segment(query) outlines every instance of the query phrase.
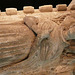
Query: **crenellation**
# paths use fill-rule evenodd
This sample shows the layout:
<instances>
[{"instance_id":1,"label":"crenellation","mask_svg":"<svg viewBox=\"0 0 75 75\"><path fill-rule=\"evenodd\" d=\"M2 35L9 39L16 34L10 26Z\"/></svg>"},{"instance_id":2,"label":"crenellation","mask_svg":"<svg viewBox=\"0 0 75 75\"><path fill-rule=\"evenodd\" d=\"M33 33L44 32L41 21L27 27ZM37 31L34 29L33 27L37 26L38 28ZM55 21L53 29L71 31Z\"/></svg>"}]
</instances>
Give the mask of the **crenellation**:
<instances>
[{"instance_id":1,"label":"crenellation","mask_svg":"<svg viewBox=\"0 0 75 75\"><path fill-rule=\"evenodd\" d=\"M58 4L56 7L57 11L66 11L67 9L67 5L65 4Z\"/></svg>"},{"instance_id":2,"label":"crenellation","mask_svg":"<svg viewBox=\"0 0 75 75\"><path fill-rule=\"evenodd\" d=\"M23 12L26 13L34 13L34 7L32 6L24 6L23 8Z\"/></svg>"},{"instance_id":3,"label":"crenellation","mask_svg":"<svg viewBox=\"0 0 75 75\"><path fill-rule=\"evenodd\" d=\"M45 6L40 6L39 9L40 12L52 12L53 10L53 6L51 5L43 5Z\"/></svg>"},{"instance_id":4,"label":"crenellation","mask_svg":"<svg viewBox=\"0 0 75 75\"><path fill-rule=\"evenodd\" d=\"M17 8L6 8L6 14L9 15L17 15Z\"/></svg>"}]
</instances>

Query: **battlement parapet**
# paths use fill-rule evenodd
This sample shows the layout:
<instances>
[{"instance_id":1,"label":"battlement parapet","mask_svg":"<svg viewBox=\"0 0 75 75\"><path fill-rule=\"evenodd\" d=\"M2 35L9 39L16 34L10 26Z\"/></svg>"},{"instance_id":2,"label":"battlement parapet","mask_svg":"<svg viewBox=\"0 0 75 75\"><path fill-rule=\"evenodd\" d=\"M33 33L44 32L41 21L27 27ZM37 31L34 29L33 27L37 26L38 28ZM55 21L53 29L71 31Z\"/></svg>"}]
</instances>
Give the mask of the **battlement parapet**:
<instances>
[{"instance_id":1,"label":"battlement parapet","mask_svg":"<svg viewBox=\"0 0 75 75\"><path fill-rule=\"evenodd\" d=\"M70 8L69 10L75 10L75 4L73 4Z\"/></svg>"},{"instance_id":2,"label":"battlement parapet","mask_svg":"<svg viewBox=\"0 0 75 75\"><path fill-rule=\"evenodd\" d=\"M41 12L45 13L43 12L58 12L62 11L66 12L67 11L71 11L75 10L75 4L71 4L71 5L67 7L67 5L65 4L60 4L56 5L56 8L53 8L53 5L47 5L39 6L39 8L38 9L34 9L34 7L32 6L25 6L24 5L23 10L17 11L17 8L8 8L4 9L7 11L3 12L0 11L0 15L4 15L2 14L7 15L16 15L20 13L21 15L21 13L24 14L39 13Z\"/></svg>"}]
</instances>

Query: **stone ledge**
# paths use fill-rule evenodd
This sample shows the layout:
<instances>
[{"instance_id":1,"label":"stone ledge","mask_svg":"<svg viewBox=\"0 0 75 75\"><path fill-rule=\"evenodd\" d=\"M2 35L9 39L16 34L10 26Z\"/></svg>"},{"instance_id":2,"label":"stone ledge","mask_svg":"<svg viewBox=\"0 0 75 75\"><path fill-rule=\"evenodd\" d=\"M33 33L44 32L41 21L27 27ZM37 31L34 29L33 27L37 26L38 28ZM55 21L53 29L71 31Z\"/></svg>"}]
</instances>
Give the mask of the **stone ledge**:
<instances>
[{"instance_id":1,"label":"stone ledge","mask_svg":"<svg viewBox=\"0 0 75 75\"><path fill-rule=\"evenodd\" d=\"M23 12L26 13L34 13L34 7L32 6L24 6L23 8Z\"/></svg>"},{"instance_id":2,"label":"stone ledge","mask_svg":"<svg viewBox=\"0 0 75 75\"><path fill-rule=\"evenodd\" d=\"M9 15L17 15L17 9L15 8L6 8L6 14Z\"/></svg>"},{"instance_id":3,"label":"stone ledge","mask_svg":"<svg viewBox=\"0 0 75 75\"><path fill-rule=\"evenodd\" d=\"M39 9L40 12L52 12L53 10L53 6L51 5L43 5L45 6L40 6Z\"/></svg>"},{"instance_id":4,"label":"stone ledge","mask_svg":"<svg viewBox=\"0 0 75 75\"><path fill-rule=\"evenodd\" d=\"M56 6L58 12L59 11L66 11L67 9L67 5L65 4L59 4Z\"/></svg>"}]
</instances>

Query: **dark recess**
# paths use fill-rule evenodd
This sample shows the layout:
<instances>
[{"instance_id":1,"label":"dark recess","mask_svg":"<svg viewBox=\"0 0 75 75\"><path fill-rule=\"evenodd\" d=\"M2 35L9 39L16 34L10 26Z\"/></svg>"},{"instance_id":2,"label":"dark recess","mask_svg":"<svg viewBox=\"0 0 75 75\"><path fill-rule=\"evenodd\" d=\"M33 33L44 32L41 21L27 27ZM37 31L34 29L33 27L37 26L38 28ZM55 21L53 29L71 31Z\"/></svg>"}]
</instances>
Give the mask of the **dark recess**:
<instances>
[{"instance_id":1,"label":"dark recess","mask_svg":"<svg viewBox=\"0 0 75 75\"><path fill-rule=\"evenodd\" d=\"M0 0L0 9L1 11L5 11L5 8L8 8L13 7L18 9L19 10L23 10L23 6L34 6L36 10L37 8L38 10L39 6L43 5L47 5L52 4L54 8L55 7L56 7L57 4L65 4L69 5L69 3L73 0Z\"/></svg>"}]
</instances>

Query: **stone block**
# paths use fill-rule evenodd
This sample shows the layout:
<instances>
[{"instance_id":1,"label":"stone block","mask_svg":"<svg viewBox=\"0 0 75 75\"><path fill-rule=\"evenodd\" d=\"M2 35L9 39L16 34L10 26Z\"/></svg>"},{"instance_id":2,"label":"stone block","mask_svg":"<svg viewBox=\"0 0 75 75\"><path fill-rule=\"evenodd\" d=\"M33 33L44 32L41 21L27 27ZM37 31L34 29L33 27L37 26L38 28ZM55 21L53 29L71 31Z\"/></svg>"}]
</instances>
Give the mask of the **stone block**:
<instances>
[{"instance_id":1,"label":"stone block","mask_svg":"<svg viewBox=\"0 0 75 75\"><path fill-rule=\"evenodd\" d=\"M17 15L17 9L15 8L6 8L6 14L9 15Z\"/></svg>"},{"instance_id":2,"label":"stone block","mask_svg":"<svg viewBox=\"0 0 75 75\"><path fill-rule=\"evenodd\" d=\"M60 11L66 11L67 9L67 5L65 4L60 4L56 6L57 10Z\"/></svg>"},{"instance_id":3,"label":"stone block","mask_svg":"<svg viewBox=\"0 0 75 75\"><path fill-rule=\"evenodd\" d=\"M40 12L52 12L53 10L53 6L51 5L43 5L45 6L40 6L39 9Z\"/></svg>"},{"instance_id":4,"label":"stone block","mask_svg":"<svg viewBox=\"0 0 75 75\"><path fill-rule=\"evenodd\" d=\"M32 6L24 6L23 9L24 13L34 13L34 7Z\"/></svg>"},{"instance_id":5,"label":"stone block","mask_svg":"<svg viewBox=\"0 0 75 75\"><path fill-rule=\"evenodd\" d=\"M1 14L1 9L0 11L0 16Z\"/></svg>"}]
</instances>

